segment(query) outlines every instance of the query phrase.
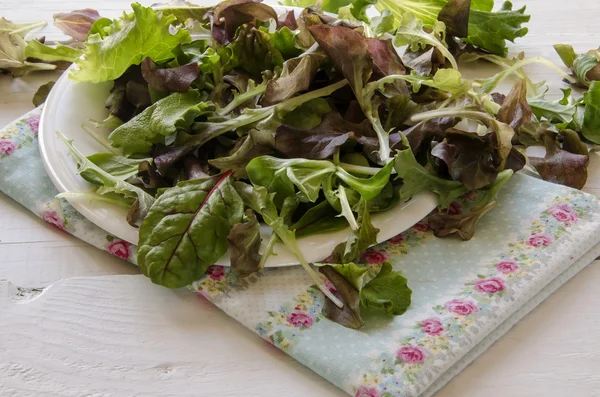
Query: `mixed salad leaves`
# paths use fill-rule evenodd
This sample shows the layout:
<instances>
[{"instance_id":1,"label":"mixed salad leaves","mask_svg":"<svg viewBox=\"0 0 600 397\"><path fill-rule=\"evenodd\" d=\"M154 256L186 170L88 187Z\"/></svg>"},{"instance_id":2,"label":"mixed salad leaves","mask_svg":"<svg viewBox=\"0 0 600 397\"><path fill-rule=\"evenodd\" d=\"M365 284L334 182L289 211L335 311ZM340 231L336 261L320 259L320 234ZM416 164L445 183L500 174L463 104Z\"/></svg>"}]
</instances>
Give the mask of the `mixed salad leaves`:
<instances>
[{"instance_id":1,"label":"mixed salad leaves","mask_svg":"<svg viewBox=\"0 0 600 397\"><path fill-rule=\"evenodd\" d=\"M581 189L585 183L589 144L600 144L600 51L577 54L570 45L555 46L569 72L542 58L507 57L507 43L527 34L525 7L514 11L509 1L493 12L493 0L321 0L285 0L283 4L306 8L279 14L271 6L253 0L228 0L209 8L182 2L144 7L136 3L118 19L101 18L93 9L55 16L55 24L74 39L69 43L47 43L42 39L25 42L24 33L40 25L18 25L0 19L0 68L16 76L73 63L68 77L76 82L114 82L105 104L110 114L105 120L91 120L83 126L107 151L84 157L64 135L58 133L77 163L80 176L95 186L91 191L64 193L61 197L108 202L128 209L127 221L139 230L138 265L153 282L172 288L186 286L201 277L211 265L230 249L232 271L244 277L261 269L278 240L287 246L325 295L323 315L349 328L362 327L361 309L383 310L394 316L406 312L412 296L406 279L386 262L374 274L359 263L361 252L377 242L370 214L388 209L422 191L432 191L439 197L439 209L430 215L429 224L438 237L455 234L468 241L479 219L497 204L497 194L514 173L529 166L547 180ZM308 264L297 245L297 237L349 228L348 240L338 245L326 263ZM538 62L554 69L571 85L560 100L547 99L544 84L533 84L522 67ZM468 80L458 70L459 62L490 61L503 69L486 79ZM474 207L458 215L447 210L453 200L473 191L478 196ZM507 96L496 92L497 85L512 75L517 81ZM272 228L265 252L261 252L260 223ZM529 157L524 154L527 146L545 146L545 157ZM35 102L41 103L50 86L41 87ZM335 288L325 288L325 276Z\"/></svg>"}]
</instances>

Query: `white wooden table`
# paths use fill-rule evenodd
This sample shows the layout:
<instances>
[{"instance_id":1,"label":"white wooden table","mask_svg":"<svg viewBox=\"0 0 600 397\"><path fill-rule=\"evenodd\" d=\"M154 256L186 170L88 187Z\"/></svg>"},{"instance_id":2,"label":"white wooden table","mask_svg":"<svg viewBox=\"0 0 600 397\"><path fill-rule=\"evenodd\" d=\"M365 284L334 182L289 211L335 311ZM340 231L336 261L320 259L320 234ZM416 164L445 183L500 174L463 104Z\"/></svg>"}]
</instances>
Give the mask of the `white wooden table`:
<instances>
[{"instance_id":1,"label":"white wooden table","mask_svg":"<svg viewBox=\"0 0 600 397\"><path fill-rule=\"evenodd\" d=\"M185 292L175 292L152 285L134 267L48 226L0 193L0 281L0 298L0 397L62 396L162 396L345 396L342 392L263 341L205 301ZM552 296L438 393L436 397L505 396L600 396L600 277L600 262L595 262ZM558 62L552 48L553 43L569 42L580 52L600 45L600 33L597 29L600 1L578 0L527 0L528 11L532 16L529 35L512 47L514 52L524 50L528 56L542 55ZM103 16L115 16L129 5L127 0L29 0L1 0L0 15L17 22L51 19L52 13L86 7L97 8ZM16 79L0 75L0 128L32 108L31 99L38 86L57 77L54 72ZM600 196L600 158L593 154L591 176L585 190ZM549 70L532 68L536 79L558 83L558 78ZM20 292L16 287L48 287L39 295ZM50 36L58 32L50 26L43 31ZM147 6L154 1L140 1ZM518 8L524 1L515 1Z\"/></svg>"}]
</instances>

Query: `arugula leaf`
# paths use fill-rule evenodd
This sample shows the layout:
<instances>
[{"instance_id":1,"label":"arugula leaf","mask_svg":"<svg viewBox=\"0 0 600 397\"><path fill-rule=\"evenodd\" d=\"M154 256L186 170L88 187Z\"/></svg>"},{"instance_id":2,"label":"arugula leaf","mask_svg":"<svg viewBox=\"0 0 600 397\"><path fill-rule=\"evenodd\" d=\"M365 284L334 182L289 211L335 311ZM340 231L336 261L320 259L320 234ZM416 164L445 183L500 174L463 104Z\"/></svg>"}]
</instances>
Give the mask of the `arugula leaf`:
<instances>
[{"instance_id":1,"label":"arugula leaf","mask_svg":"<svg viewBox=\"0 0 600 397\"><path fill-rule=\"evenodd\" d=\"M333 254L335 262L344 263L349 263L357 260L362 252L369 247L377 243L377 235L379 230L372 225L368 207L368 202L365 200L361 200L358 207L358 215L357 222L359 226L358 230L352 230L346 242L340 243L334 250Z\"/></svg>"},{"instance_id":2,"label":"arugula leaf","mask_svg":"<svg viewBox=\"0 0 600 397\"><path fill-rule=\"evenodd\" d=\"M84 56L75 62L76 66L68 76L73 80L79 82L88 82L97 83L105 81L114 80L120 76L132 65L138 64L147 56L157 63L162 63L174 57L173 51L177 45L190 41L191 37L187 31L179 29L175 34L171 33L171 25L177 19L172 15L164 15L148 7L144 7L137 3L132 4L133 13L125 14L118 20L113 20L108 26L104 19L97 20L87 38Z\"/></svg>"},{"instance_id":3,"label":"arugula leaf","mask_svg":"<svg viewBox=\"0 0 600 397\"><path fill-rule=\"evenodd\" d=\"M372 200L380 193L387 184L394 166L394 162L389 162L388 164L379 170L376 174L369 178L359 178L352 175L342 168L340 167L337 168L336 176L347 184L361 195L364 200Z\"/></svg>"},{"instance_id":4,"label":"arugula leaf","mask_svg":"<svg viewBox=\"0 0 600 397\"><path fill-rule=\"evenodd\" d=\"M388 262L384 262L380 271L377 276L367 283L362 289L360 293L360 298L362 306L383 309L389 314L396 315L401 315L407 310L411 302L412 291L407 284L407 279L397 272L393 271L392 267Z\"/></svg>"},{"instance_id":5,"label":"arugula leaf","mask_svg":"<svg viewBox=\"0 0 600 397\"><path fill-rule=\"evenodd\" d=\"M312 202L315 202L318 198L324 179L336 171L335 165L329 161L317 160L291 159L281 159L269 156L262 156L254 159L246 166L246 171L253 185L263 186L267 188L269 192L277 193L279 200L295 195L294 185Z\"/></svg>"},{"instance_id":6,"label":"arugula leaf","mask_svg":"<svg viewBox=\"0 0 600 397\"><path fill-rule=\"evenodd\" d=\"M29 58L34 58L46 61L61 61L74 62L82 55L83 51L75 48L59 44L53 47L43 44L36 40L29 41L25 50L25 56Z\"/></svg>"},{"instance_id":7,"label":"arugula leaf","mask_svg":"<svg viewBox=\"0 0 600 397\"><path fill-rule=\"evenodd\" d=\"M183 287L198 279L207 269L228 250L227 238L233 225L242 221L243 202L231 184L231 171L210 178L181 182L176 186L166 190L155 202L140 228L138 250L138 264L142 272L155 283L171 288Z\"/></svg>"},{"instance_id":8,"label":"arugula leaf","mask_svg":"<svg viewBox=\"0 0 600 397\"><path fill-rule=\"evenodd\" d=\"M268 193L267 189L261 186L255 186L253 187L242 182L234 182L235 188L245 204L261 215L266 223L270 226L279 238L296 257L302 266L322 292L339 308L343 307L343 303L326 288L322 280L314 270L310 266L306 260L297 244L295 232L289 228L282 216L278 216L276 207L273 201L275 197L275 193ZM295 200L295 198L290 197L286 197L286 200ZM284 203L283 207L288 207Z\"/></svg>"},{"instance_id":9,"label":"arugula leaf","mask_svg":"<svg viewBox=\"0 0 600 397\"><path fill-rule=\"evenodd\" d=\"M585 138L595 143L600 143L600 81L592 81L589 89L584 95L584 102L585 106L583 123L581 132Z\"/></svg>"},{"instance_id":10,"label":"arugula leaf","mask_svg":"<svg viewBox=\"0 0 600 397\"><path fill-rule=\"evenodd\" d=\"M101 185L96 192L101 195L109 195L118 194L134 201L127 218L128 223L135 227L139 227L142 221L147 215L154 202L154 198L143 190L120 179L110 174L82 155L66 137L58 131L57 134L59 138L67 148L71 156L77 164L78 173L88 181L95 181L94 183Z\"/></svg>"},{"instance_id":11,"label":"arugula leaf","mask_svg":"<svg viewBox=\"0 0 600 397\"><path fill-rule=\"evenodd\" d=\"M261 244L260 227L255 214L253 210L249 209L245 212L244 222L234 224L229 233L227 239L229 246L231 261L231 272L245 277L259 270L259 265L261 257L259 253L259 249Z\"/></svg>"},{"instance_id":12,"label":"arugula leaf","mask_svg":"<svg viewBox=\"0 0 600 397\"><path fill-rule=\"evenodd\" d=\"M109 139L115 147L122 148L124 155L142 154L148 154L153 144L164 142L164 137L173 134L179 129L188 129L196 117L202 113L207 104L201 102L201 95L196 91L191 90L184 93L174 93L165 98L160 100L147 108L128 122L118 127L110 134Z\"/></svg>"},{"instance_id":13,"label":"arugula leaf","mask_svg":"<svg viewBox=\"0 0 600 397\"><path fill-rule=\"evenodd\" d=\"M99 13L93 9L86 8L86 9L77 10L67 13L58 13L53 15L54 25L66 34L70 36L75 40L81 42L85 41L86 37L94 22L100 18Z\"/></svg>"},{"instance_id":14,"label":"arugula leaf","mask_svg":"<svg viewBox=\"0 0 600 397\"><path fill-rule=\"evenodd\" d=\"M534 115L539 118L544 118L553 123L563 123L568 124L572 122L576 109L576 105L571 103L568 99L572 90L568 89L564 91L564 98L557 100L546 100L544 93L532 98L528 98L527 101Z\"/></svg>"},{"instance_id":15,"label":"arugula leaf","mask_svg":"<svg viewBox=\"0 0 600 397\"><path fill-rule=\"evenodd\" d=\"M112 176L121 180L125 181L137 175L139 166L142 163L149 159L132 159L112 153L97 153L87 157L88 160L101 169ZM92 183L101 185L103 181L93 175L89 175L82 173L82 177Z\"/></svg>"}]
</instances>

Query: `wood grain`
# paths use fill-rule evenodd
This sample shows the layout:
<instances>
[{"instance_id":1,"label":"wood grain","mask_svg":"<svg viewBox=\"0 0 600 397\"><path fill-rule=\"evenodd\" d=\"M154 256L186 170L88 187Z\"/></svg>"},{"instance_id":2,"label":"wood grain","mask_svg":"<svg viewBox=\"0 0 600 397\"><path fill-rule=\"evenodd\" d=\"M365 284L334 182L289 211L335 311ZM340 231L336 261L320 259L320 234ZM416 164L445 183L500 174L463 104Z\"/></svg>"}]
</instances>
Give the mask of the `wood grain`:
<instances>
[{"instance_id":1,"label":"wood grain","mask_svg":"<svg viewBox=\"0 0 600 397\"><path fill-rule=\"evenodd\" d=\"M297 397L312 396L346 396L342 392L225 315L201 297L186 290L172 291L153 285L143 276L121 276L117 277L74 278L56 283L32 301L25 301L18 296L14 285L0 281L0 313L2 320L0 334L0 396L9 397L67 396L79 397L138 396L156 397L281 396Z\"/></svg>"}]
</instances>

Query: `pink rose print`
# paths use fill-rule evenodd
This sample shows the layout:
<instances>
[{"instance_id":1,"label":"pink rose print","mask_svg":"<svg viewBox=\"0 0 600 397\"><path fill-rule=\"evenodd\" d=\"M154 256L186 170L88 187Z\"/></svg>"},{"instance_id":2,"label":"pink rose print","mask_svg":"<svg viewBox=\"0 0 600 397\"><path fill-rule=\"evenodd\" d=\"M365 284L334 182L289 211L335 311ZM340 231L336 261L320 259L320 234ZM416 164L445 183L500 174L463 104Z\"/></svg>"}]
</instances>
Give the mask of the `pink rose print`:
<instances>
[{"instance_id":1,"label":"pink rose print","mask_svg":"<svg viewBox=\"0 0 600 397\"><path fill-rule=\"evenodd\" d=\"M216 265L212 265L214 266L211 266L207 269L206 274L208 274L210 278L216 281L222 280L225 275L225 271L223 266Z\"/></svg>"},{"instance_id":2,"label":"pink rose print","mask_svg":"<svg viewBox=\"0 0 600 397\"><path fill-rule=\"evenodd\" d=\"M504 274L509 274L519 269L519 267L516 261L512 259L507 259L499 262L495 264L495 266L498 270L499 271Z\"/></svg>"},{"instance_id":3,"label":"pink rose print","mask_svg":"<svg viewBox=\"0 0 600 397\"><path fill-rule=\"evenodd\" d=\"M534 247L547 246L551 244L552 243L552 239L550 236L542 234L535 234L537 235L532 235L527 242L527 245Z\"/></svg>"},{"instance_id":4,"label":"pink rose print","mask_svg":"<svg viewBox=\"0 0 600 397\"><path fill-rule=\"evenodd\" d=\"M64 220L60 218L56 210L50 209L44 212L42 216L42 219L46 222L54 226L59 229L64 231L65 229Z\"/></svg>"},{"instance_id":5,"label":"pink rose print","mask_svg":"<svg viewBox=\"0 0 600 397\"><path fill-rule=\"evenodd\" d=\"M439 336L442 332L444 328L440 319L434 317L423 320L419 324L421 327L422 332L426 333L432 336Z\"/></svg>"},{"instance_id":6,"label":"pink rose print","mask_svg":"<svg viewBox=\"0 0 600 397\"><path fill-rule=\"evenodd\" d=\"M355 395L355 397L380 397L380 394L378 389L374 387L360 386L357 391Z\"/></svg>"},{"instance_id":7,"label":"pink rose print","mask_svg":"<svg viewBox=\"0 0 600 397\"><path fill-rule=\"evenodd\" d=\"M574 211L572 207L567 204L555 204L548 211L557 221L562 222L576 222L578 219L578 214Z\"/></svg>"},{"instance_id":8,"label":"pink rose print","mask_svg":"<svg viewBox=\"0 0 600 397\"><path fill-rule=\"evenodd\" d=\"M288 322L295 327L303 327L308 328L312 326L314 322L312 317L311 317L305 312L301 311L297 311L290 314L287 318Z\"/></svg>"},{"instance_id":9,"label":"pink rose print","mask_svg":"<svg viewBox=\"0 0 600 397\"><path fill-rule=\"evenodd\" d=\"M475 303L473 301L466 299L461 299L457 298L452 300L445 303L444 306L448 311L464 316L468 315L479 310Z\"/></svg>"},{"instance_id":10,"label":"pink rose print","mask_svg":"<svg viewBox=\"0 0 600 397\"><path fill-rule=\"evenodd\" d=\"M128 243L122 240L115 240L107 245L107 251L112 254L122 259L127 260L130 258L131 252L130 247Z\"/></svg>"},{"instance_id":11,"label":"pink rose print","mask_svg":"<svg viewBox=\"0 0 600 397\"><path fill-rule=\"evenodd\" d=\"M388 241L393 244L400 244L402 243L404 239L402 234L399 234L389 239Z\"/></svg>"},{"instance_id":12,"label":"pink rose print","mask_svg":"<svg viewBox=\"0 0 600 397\"><path fill-rule=\"evenodd\" d=\"M0 155L4 154L5 155L11 155L16 149L16 144L13 142L9 140L4 139L0 139Z\"/></svg>"},{"instance_id":13,"label":"pink rose print","mask_svg":"<svg viewBox=\"0 0 600 397\"><path fill-rule=\"evenodd\" d=\"M414 229L421 232L428 232L430 229L430 227L427 221L426 220L422 220L413 226Z\"/></svg>"},{"instance_id":14,"label":"pink rose print","mask_svg":"<svg viewBox=\"0 0 600 397\"><path fill-rule=\"evenodd\" d=\"M334 285L329 279L325 279L324 282L326 288L331 292L335 292L336 290L335 286Z\"/></svg>"},{"instance_id":15,"label":"pink rose print","mask_svg":"<svg viewBox=\"0 0 600 397\"><path fill-rule=\"evenodd\" d=\"M505 284L503 279L496 277L492 277L494 278L476 280L475 285L475 289L480 292L485 293L494 293L502 291L505 289Z\"/></svg>"},{"instance_id":16,"label":"pink rose print","mask_svg":"<svg viewBox=\"0 0 600 397\"><path fill-rule=\"evenodd\" d=\"M386 261L388 258L386 253L382 251L367 251L361 254L361 259L366 262L372 264L380 264Z\"/></svg>"},{"instance_id":17,"label":"pink rose print","mask_svg":"<svg viewBox=\"0 0 600 397\"><path fill-rule=\"evenodd\" d=\"M417 346L403 346L397 351L396 355L398 360L405 363L410 364L419 364L423 363L425 358L425 354L424 350Z\"/></svg>"},{"instance_id":18,"label":"pink rose print","mask_svg":"<svg viewBox=\"0 0 600 397\"><path fill-rule=\"evenodd\" d=\"M34 115L28 119L28 125L32 132L36 135L38 134L39 126L40 115Z\"/></svg>"}]
</instances>

